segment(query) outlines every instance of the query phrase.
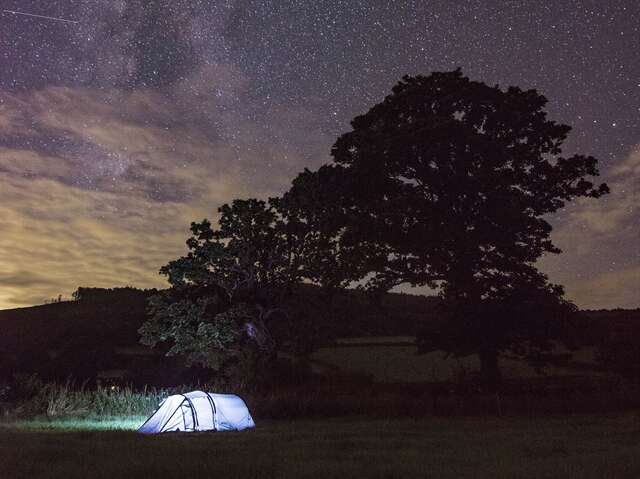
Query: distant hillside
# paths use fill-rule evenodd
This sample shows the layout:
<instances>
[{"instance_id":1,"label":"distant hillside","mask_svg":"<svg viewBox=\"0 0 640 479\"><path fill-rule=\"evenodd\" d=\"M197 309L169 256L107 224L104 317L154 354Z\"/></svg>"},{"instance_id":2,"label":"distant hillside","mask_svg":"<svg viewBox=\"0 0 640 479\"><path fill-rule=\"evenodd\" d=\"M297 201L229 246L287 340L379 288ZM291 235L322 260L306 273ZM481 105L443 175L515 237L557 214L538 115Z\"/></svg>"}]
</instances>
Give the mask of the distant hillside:
<instances>
[{"instance_id":1,"label":"distant hillside","mask_svg":"<svg viewBox=\"0 0 640 479\"><path fill-rule=\"evenodd\" d=\"M81 295L76 301L65 301L36 306L4 310L0 310L0 326L3 330L0 345L10 344L14 346L30 346L68 341L71 336L77 337L88 331L95 334L100 338L128 344L137 336L136 330L140 321L145 315L147 298L157 290L141 290L128 287L111 289L93 288L78 288Z\"/></svg>"},{"instance_id":2,"label":"distant hillside","mask_svg":"<svg viewBox=\"0 0 640 479\"><path fill-rule=\"evenodd\" d=\"M581 321L578 323L579 329L576 333L583 343L588 344L595 345L601 342L604 338L619 335L625 335L629 337L640 337L640 308L630 310L623 309L605 310L587 310L581 311Z\"/></svg>"},{"instance_id":3,"label":"distant hillside","mask_svg":"<svg viewBox=\"0 0 640 479\"><path fill-rule=\"evenodd\" d=\"M64 380L70 376L81 378L95 378L102 374L135 373L135 377L128 377L146 383L175 383L185 371L178 358L165 358L161 351L151 350L140 345L138 330L146 318L148 297L158 291L129 288L104 289L98 288L79 288L76 300L31 307L0 311L0 375L36 372L44 377ZM318 326L331 332L326 338L390 336L414 336L421 325L437 319L439 299L432 297L395 293L389 293L374 301L360 291L351 290L333 297L329 312ZM640 309L635 310L582 311L576 323L576 340L583 344L597 344L598 340L617 330L622 334L640 329ZM304 284L298 293L303 300L323 305L326 300L319 288Z\"/></svg>"},{"instance_id":4,"label":"distant hillside","mask_svg":"<svg viewBox=\"0 0 640 479\"><path fill-rule=\"evenodd\" d=\"M77 300L49 304L38 306L0 311L0 371L4 373L25 372L37 372L44 377L62 379L72 375L76 377L95 377L98 371L117 369L123 366L115 352L119 348L137 345L139 336L137 330L144 320L146 312L146 299L156 291L131 288L102 289L94 288L80 288L81 297Z\"/></svg>"},{"instance_id":5,"label":"distant hillside","mask_svg":"<svg viewBox=\"0 0 640 479\"><path fill-rule=\"evenodd\" d=\"M145 382L157 382L151 378L161 363L165 365L164 377L180 373L177 358L164 358L161 351L149 350L139 344L138 330L147 317L147 298L158 291L130 288L79 288L76 300L0 311L0 374L9 375L18 372L36 372L45 378L64 379L70 376L82 378L94 378L106 372L135 370L136 375L143 374ZM375 305L360 291L350 291L334 298L331 317L327 319L334 336L414 335L417 320L432 316L436 303L433 298L403 294L387 294ZM322 301L320 289L306 284L299 293L304 299Z\"/></svg>"}]
</instances>

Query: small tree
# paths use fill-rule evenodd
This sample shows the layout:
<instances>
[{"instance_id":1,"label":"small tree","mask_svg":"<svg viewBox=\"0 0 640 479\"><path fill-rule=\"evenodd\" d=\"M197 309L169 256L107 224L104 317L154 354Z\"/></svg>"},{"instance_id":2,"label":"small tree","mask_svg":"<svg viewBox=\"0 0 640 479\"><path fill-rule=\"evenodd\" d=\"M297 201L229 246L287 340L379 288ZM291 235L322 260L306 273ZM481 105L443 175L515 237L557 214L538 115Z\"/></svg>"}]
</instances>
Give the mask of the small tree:
<instances>
[{"instance_id":1,"label":"small tree","mask_svg":"<svg viewBox=\"0 0 640 479\"><path fill-rule=\"evenodd\" d=\"M290 240L283 222L272 202L251 199L233 201L231 205L224 205L219 209L220 217L216 230L207 219L191 225L192 236L187 240L188 254L163 266L160 271L169 281L171 288L151 298L151 317L140 329L143 343L152 346L161 343L169 344L168 354L184 354L189 364L198 364L215 370L228 372L230 367L243 362L247 368L273 359L280 339L272 335L272 324L280 322L290 323L292 312L286 307L293 288L300 280L300 260Z\"/></svg>"}]
</instances>

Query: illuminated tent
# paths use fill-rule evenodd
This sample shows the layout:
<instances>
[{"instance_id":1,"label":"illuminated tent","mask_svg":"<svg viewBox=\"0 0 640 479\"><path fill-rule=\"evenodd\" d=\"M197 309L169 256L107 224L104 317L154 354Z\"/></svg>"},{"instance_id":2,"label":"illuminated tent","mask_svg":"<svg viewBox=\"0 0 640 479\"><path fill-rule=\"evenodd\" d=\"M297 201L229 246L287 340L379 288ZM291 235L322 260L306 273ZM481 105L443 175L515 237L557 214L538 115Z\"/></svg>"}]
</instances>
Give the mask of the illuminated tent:
<instances>
[{"instance_id":1,"label":"illuminated tent","mask_svg":"<svg viewBox=\"0 0 640 479\"><path fill-rule=\"evenodd\" d=\"M161 402L158 408L137 431L142 433L151 434L173 431L193 432L198 431L212 431L241 430L256 427L244 401L237 395L208 393L200 391L193 391L188 393L169 396Z\"/></svg>"}]
</instances>

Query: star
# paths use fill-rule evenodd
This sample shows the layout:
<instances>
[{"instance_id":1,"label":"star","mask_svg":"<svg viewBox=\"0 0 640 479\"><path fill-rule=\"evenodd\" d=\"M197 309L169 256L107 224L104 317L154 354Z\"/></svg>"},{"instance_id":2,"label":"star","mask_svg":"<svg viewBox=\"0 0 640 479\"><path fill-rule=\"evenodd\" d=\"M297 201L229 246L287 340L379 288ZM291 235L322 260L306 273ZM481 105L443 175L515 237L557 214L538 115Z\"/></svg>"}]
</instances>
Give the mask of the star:
<instances>
[{"instance_id":1,"label":"star","mask_svg":"<svg viewBox=\"0 0 640 479\"><path fill-rule=\"evenodd\" d=\"M88 0L43 2L8 0L0 20L0 197L2 232L0 239L0 308L35 304L63 292L67 296L80 285L111 286L131 284L141 287L163 286L156 270L183 251L183 238L191 221L214 216L221 203L252 196L265 198L283 193L299 171L327 163L334 140L349 129L351 120L383 100L400 77L461 68L469 78L502 87L534 88L546 95L548 116L572 127L563 154L586 153L598 158L601 175L612 187L610 198L598 205L589 202L571 207L553 219L553 238L564 251L561 259L545 258L541 266L582 307L640 307L633 283L640 273L638 242L640 219L638 173L640 140L640 63L636 55L640 37L640 6L637 1L602 2L586 7L572 3L508 2L391 2L379 0L301 0L294 3L264 0L218 2L181 0L96 2Z\"/></svg>"}]
</instances>

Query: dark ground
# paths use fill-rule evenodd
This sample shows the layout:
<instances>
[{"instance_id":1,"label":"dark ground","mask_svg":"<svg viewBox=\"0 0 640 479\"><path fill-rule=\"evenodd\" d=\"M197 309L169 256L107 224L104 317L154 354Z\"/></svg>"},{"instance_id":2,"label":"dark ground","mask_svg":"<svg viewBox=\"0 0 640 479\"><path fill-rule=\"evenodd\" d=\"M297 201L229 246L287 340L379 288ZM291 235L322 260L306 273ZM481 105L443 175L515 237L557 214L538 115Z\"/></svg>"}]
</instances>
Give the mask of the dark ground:
<instances>
[{"instance_id":1,"label":"dark ground","mask_svg":"<svg viewBox=\"0 0 640 479\"><path fill-rule=\"evenodd\" d=\"M55 423L46 431L47 423L11 423L0 427L0 478L63 478L67 479L166 478L334 478L362 477L385 478L429 477L448 478L640 478L640 411L616 415L584 415L538 418L431 418L418 420L349 418L337 420L275 421L258 421L257 429L243 432L176 434L143 436L131 431L99 431L89 423Z\"/></svg>"}]
</instances>

